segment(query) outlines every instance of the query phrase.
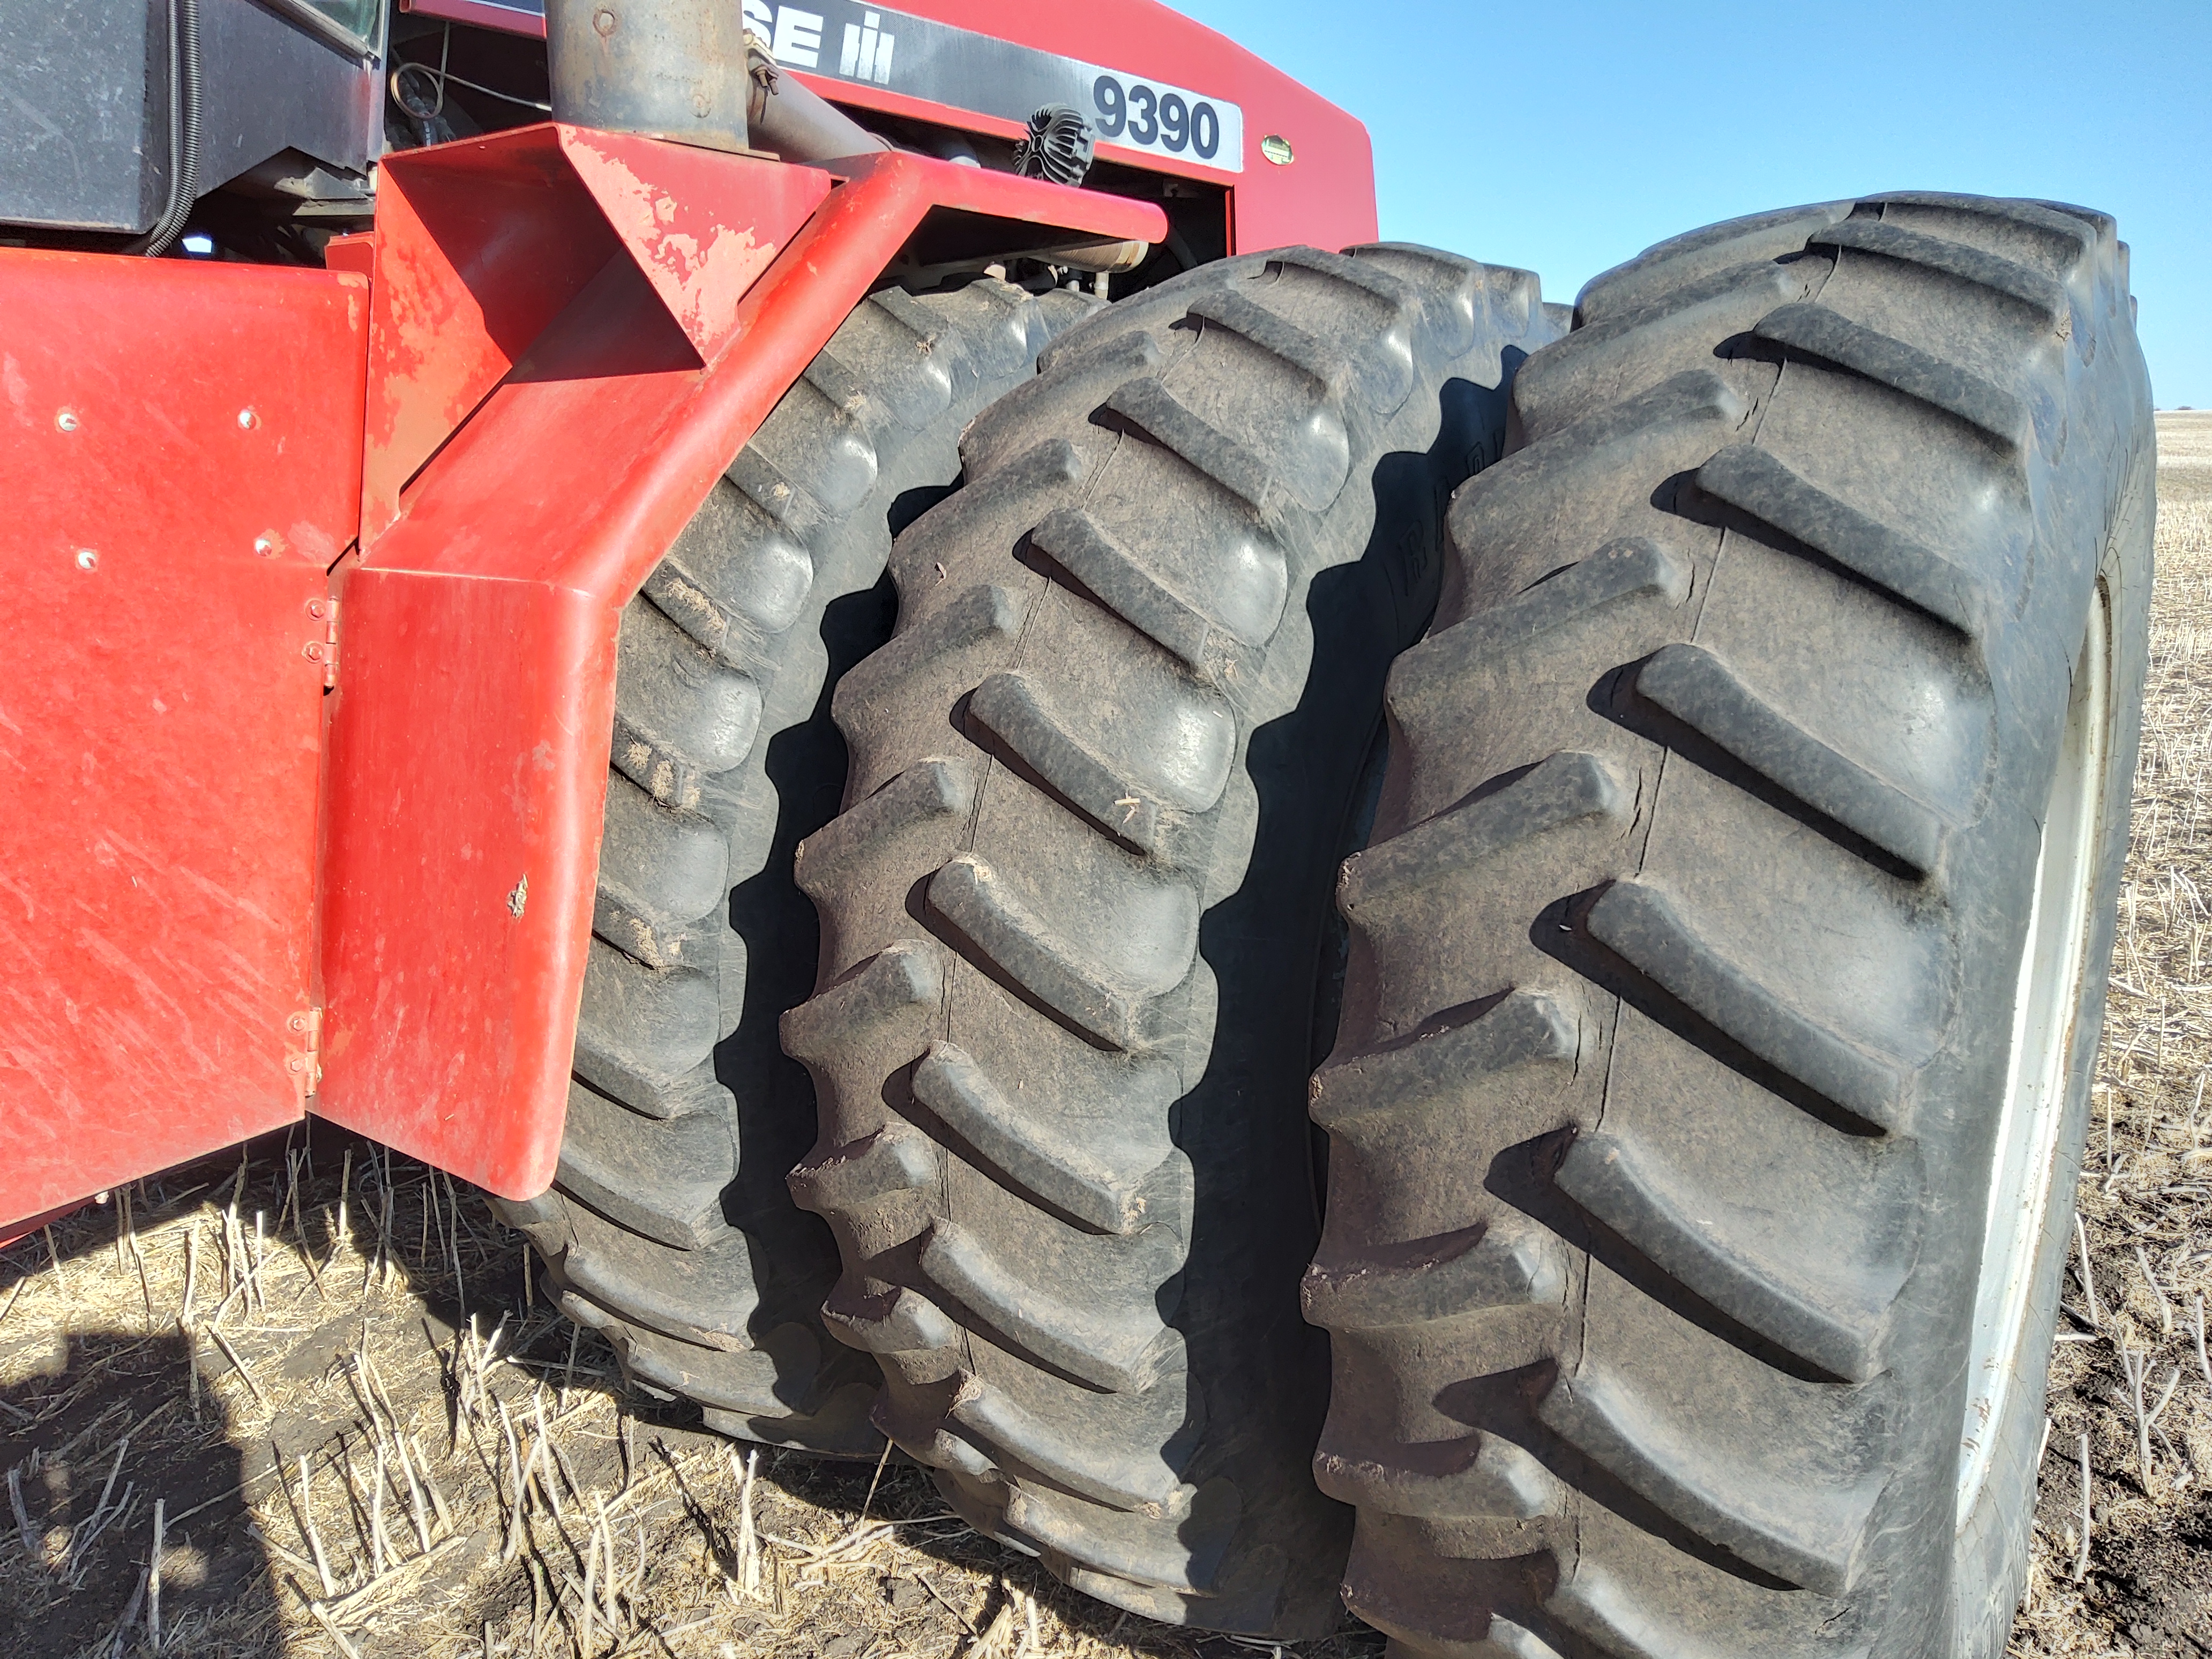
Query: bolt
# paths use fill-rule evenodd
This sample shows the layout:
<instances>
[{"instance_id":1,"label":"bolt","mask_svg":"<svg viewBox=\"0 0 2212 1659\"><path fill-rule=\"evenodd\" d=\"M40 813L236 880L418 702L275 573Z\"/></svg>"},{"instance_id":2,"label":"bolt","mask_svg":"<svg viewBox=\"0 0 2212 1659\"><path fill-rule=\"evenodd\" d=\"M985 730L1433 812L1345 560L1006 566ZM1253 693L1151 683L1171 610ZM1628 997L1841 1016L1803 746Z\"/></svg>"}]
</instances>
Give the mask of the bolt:
<instances>
[{"instance_id":1,"label":"bolt","mask_svg":"<svg viewBox=\"0 0 2212 1659\"><path fill-rule=\"evenodd\" d=\"M75 555L75 562L81 570L89 571L95 569L99 561L99 556L96 550L89 549L79 549Z\"/></svg>"},{"instance_id":2,"label":"bolt","mask_svg":"<svg viewBox=\"0 0 2212 1659\"><path fill-rule=\"evenodd\" d=\"M306 1029L307 1018L302 1013L295 1012L288 1018L288 1028L295 1032L303 1032Z\"/></svg>"},{"instance_id":3,"label":"bolt","mask_svg":"<svg viewBox=\"0 0 2212 1659\"><path fill-rule=\"evenodd\" d=\"M319 620L325 618L329 614L326 600L320 599L314 599L308 601L307 609L309 616Z\"/></svg>"},{"instance_id":4,"label":"bolt","mask_svg":"<svg viewBox=\"0 0 2212 1659\"><path fill-rule=\"evenodd\" d=\"M240 410L237 417L237 423L241 430L252 430L260 423L258 413L250 406Z\"/></svg>"},{"instance_id":5,"label":"bolt","mask_svg":"<svg viewBox=\"0 0 2212 1659\"><path fill-rule=\"evenodd\" d=\"M612 10L603 8L595 12L592 18L592 25L596 32L603 38L611 36L617 26L617 18Z\"/></svg>"},{"instance_id":6,"label":"bolt","mask_svg":"<svg viewBox=\"0 0 2212 1659\"><path fill-rule=\"evenodd\" d=\"M68 434L77 430L80 424L79 416L73 410L65 408L58 411L55 418L55 424L59 430Z\"/></svg>"}]
</instances>

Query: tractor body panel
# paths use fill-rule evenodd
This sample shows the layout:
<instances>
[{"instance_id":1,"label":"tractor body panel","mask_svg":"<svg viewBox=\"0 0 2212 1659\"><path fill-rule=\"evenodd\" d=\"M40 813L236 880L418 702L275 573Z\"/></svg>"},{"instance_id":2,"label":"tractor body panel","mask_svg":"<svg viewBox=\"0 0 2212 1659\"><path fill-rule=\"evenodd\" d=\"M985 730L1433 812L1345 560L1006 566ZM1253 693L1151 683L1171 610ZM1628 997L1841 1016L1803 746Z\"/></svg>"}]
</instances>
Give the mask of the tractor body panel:
<instances>
[{"instance_id":1,"label":"tractor body panel","mask_svg":"<svg viewBox=\"0 0 2212 1659\"><path fill-rule=\"evenodd\" d=\"M314 1007L316 811L323 707L327 567L354 535L368 283L343 272L0 251L0 1218L29 1215L296 1118L307 1095Z\"/></svg>"},{"instance_id":2,"label":"tractor body panel","mask_svg":"<svg viewBox=\"0 0 2212 1659\"><path fill-rule=\"evenodd\" d=\"M1046 102L1066 102L1094 123L1100 159L1227 188L1231 252L1302 243L1334 249L1377 236L1371 143L1361 122L1218 33L1152 0L1043 6L1029 0L909 0L896 9L853 0L743 0L748 23L771 46L781 64L824 97L862 112L872 110L1012 139L1024 135L1030 113ZM534 36L544 33L544 0L410 0L411 12ZM1218 133L1207 143L1196 110L1207 105ZM1182 117L1162 108L1170 96L1180 102Z\"/></svg>"},{"instance_id":3,"label":"tractor body panel","mask_svg":"<svg viewBox=\"0 0 2212 1659\"><path fill-rule=\"evenodd\" d=\"M0 248L0 487L11 510L0 545L0 907L14 960L0 994L0 1224L318 1112L510 1198L543 1191L556 1162L591 925L621 613L740 447L886 269L1124 240L1169 246L1176 202L1058 185L899 150L816 168L545 123L385 156L374 234L331 242L327 270ZM1063 13L969 0L878 16L922 45L915 19L1007 49L1022 75L1112 68L1126 106L1133 71L1238 106L1211 161L1108 143L1101 157L1196 181L1226 246L1297 240L1336 246L1374 234L1367 141L1357 123L1210 33L1144 0ZM793 70L847 104L1010 137L1023 123L992 103L974 111L883 81L882 46L849 77ZM466 21L530 32L530 14L478 5ZM1283 131L1298 149L1287 167L1261 159L1261 137ZM921 90L986 98L941 73Z\"/></svg>"}]
</instances>

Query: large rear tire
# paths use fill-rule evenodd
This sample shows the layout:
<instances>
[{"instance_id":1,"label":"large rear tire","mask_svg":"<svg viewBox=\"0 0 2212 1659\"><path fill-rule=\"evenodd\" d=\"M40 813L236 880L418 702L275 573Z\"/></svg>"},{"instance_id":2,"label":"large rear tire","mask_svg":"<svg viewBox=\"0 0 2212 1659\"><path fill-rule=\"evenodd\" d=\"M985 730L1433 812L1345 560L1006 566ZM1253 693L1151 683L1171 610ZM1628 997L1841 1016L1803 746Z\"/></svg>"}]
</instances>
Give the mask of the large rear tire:
<instances>
[{"instance_id":1,"label":"large rear tire","mask_svg":"<svg viewBox=\"0 0 2212 1659\"><path fill-rule=\"evenodd\" d=\"M828 1308L836 1334L883 1358L887 1382L876 1419L978 1529L1037 1554L1071 1584L1164 1621L1295 1637L1333 1626L1349 1516L1316 1492L1305 1467L1326 1389L1325 1356L1297 1316L1296 1277L1317 1229L1303 1097L1328 880L1378 716L1382 672L1432 608L1442 507L1453 485L1502 447L1504 380L1549 330L1528 275L1386 246L1339 255L1299 248L1211 264L1109 308L1055 343L1037 380L990 409L964 441L967 487L902 535L890 565L901 596L897 636L840 686L835 711L854 755L845 813L802 847L797 872L823 915L820 990L785 1020L786 1042L817 1076L822 1139L791 1181L836 1230L847 1270Z\"/></svg>"},{"instance_id":2,"label":"large rear tire","mask_svg":"<svg viewBox=\"0 0 2212 1659\"><path fill-rule=\"evenodd\" d=\"M776 1018L811 988L816 937L811 909L790 881L792 848L836 808L845 757L823 709L825 685L889 627L878 583L896 530L957 482L958 435L976 411L1030 376L1043 343L1095 304L1064 292L1041 299L988 279L940 295L884 289L859 306L741 453L623 615L615 726L592 941L561 1161L554 1188L535 1201L501 1206L540 1250L563 1312L611 1340L633 1385L696 1401L720 1431L826 1454L873 1457L883 1443L866 1419L878 1378L866 1358L824 1339L817 1308L837 1269L835 1246L821 1222L795 1208L781 1178L812 1138L811 1087L776 1042Z\"/></svg>"},{"instance_id":3,"label":"large rear tire","mask_svg":"<svg viewBox=\"0 0 2212 1659\"><path fill-rule=\"evenodd\" d=\"M2153 428L2121 246L2104 215L2031 203L1904 194L1735 221L1659 246L1585 290L1575 332L1527 364L1513 393L1516 453L1462 490L1449 520L1455 554L1433 630L1391 674L1392 752L1374 845L1346 865L1339 900L1354 934L1342 1037L1313 1095L1334 1143L1325 1240L1306 1287L1310 1316L1331 1329L1336 1383L1316 1474L1360 1514L1346 1596L1407 1656L1995 1656L2021 1589L2047 1362L2109 957L2146 652Z\"/></svg>"}]
</instances>

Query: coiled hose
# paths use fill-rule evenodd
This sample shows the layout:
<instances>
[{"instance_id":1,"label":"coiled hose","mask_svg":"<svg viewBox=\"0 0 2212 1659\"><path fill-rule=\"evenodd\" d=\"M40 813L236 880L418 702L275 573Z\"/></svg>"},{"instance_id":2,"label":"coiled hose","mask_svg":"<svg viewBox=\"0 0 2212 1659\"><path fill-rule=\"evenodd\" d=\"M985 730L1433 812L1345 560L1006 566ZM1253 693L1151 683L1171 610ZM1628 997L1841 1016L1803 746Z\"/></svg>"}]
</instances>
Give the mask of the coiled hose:
<instances>
[{"instance_id":1,"label":"coiled hose","mask_svg":"<svg viewBox=\"0 0 2212 1659\"><path fill-rule=\"evenodd\" d=\"M198 160L201 121L201 71L197 0L171 0L169 35L171 93L169 109L171 179L170 199L161 216L147 233L127 246L127 251L155 258L167 252L181 234L198 198Z\"/></svg>"}]
</instances>

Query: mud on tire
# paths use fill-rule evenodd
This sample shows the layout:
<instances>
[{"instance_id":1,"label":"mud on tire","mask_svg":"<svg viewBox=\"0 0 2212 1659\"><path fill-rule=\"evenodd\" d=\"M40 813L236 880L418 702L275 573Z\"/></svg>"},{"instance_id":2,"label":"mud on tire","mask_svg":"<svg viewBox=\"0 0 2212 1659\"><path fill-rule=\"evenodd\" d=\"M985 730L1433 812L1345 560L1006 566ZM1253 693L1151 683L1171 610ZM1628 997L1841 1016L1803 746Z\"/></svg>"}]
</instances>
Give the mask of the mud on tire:
<instances>
[{"instance_id":1,"label":"mud on tire","mask_svg":"<svg viewBox=\"0 0 2212 1659\"><path fill-rule=\"evenodd\" d=\"M1502 448L1504 378L1553 330L1528 276L1405 246L1297 250L1229 259L1112 307L1055 343L1037 380L995 404L963 440L967 486L902 534L890 563L901 600L896 637L841 684L834 708L853 755L845 812L801 847L797 878L823 912L820 991L784 1020L787 1045L816 1076L822 1139L790 1180L802 1204L830 1219L846 1267L826 1310L836 1335L881 1358L887 1379L877 1419L979 1529L1034 1553L1079 1589L1160 1620L1294 1636L1332 1626L1348 1516L1315 1492L1304 1464L1320 1420L1324 1358L1297 1317L1296 1277L1316 1230L1301 1099L1328 891L1391 654L1416 636L1433 603L1442 507L1450 488Z\"/></svg>"},{"instance_id":2,"label":"mud on tire","mask_svg":"<svg viewBox=\"0 0 2212 1659\"><path fill-rule=\"evenodd\" d=\"M2146 647L2152 459L2148 390L2112 220L2077 208L1901 194L1735 221L1659 246L1585 290L1573 333L1528 363L1512 393L1516 453L1462 489L1449 516L1454 553L1434 628L1390 674L1391 756L1373 844L1346 865L1339 898L1354 938L1340 1044L1313 1084L1314 1115L1333 1138L1326 1237L1305 1289L1310 1316L1332 1331L1334 1395L1316 1469L1324 1488L1360 1509L1346 1596L1407 1656L1998 1655L2021 1587L2046 1365L2112 928ZM2021 1379L1984 1425L1967 1355L2043 819L2084 708L2101 758L2080 872L2073 1041L2056 1076L2047 1194L2017 1330L1990 1360ZM1962 1440L1994 1452L1961 1505Z\"/></svg>"},{"instance_id":3,"label":"mud on tire","mask_svg":"<svg viewBox=\"0 0 2212 1659\"><path fill-rule=\"evenodd\" d=\"M536 1200L501 1206L539 1249L564 1313L610 1338L633 1384L700 1403L710 1425L726 1432L826 1453L872 1457L883 1443L866 1419L877 1376L866 1358L824 1339L817 1307L836 1272L836 1249L820 1221L795 1209L781 1179L812 1135L811 1086L776 1043L775 1019L811 986L815 932L811 908L789 881L791 848L836 807L844 756L817 709L828 678L865 647L846 642L888 625L874 597L895 528L955 483L959 432L977 410L1031 375L1042 345L1095 304L1067 292L1036 299L1000 282L983 281L945 295L880 291L857 308L746 445L623 617L616 720L591 946L561 1160L554 1188Z\"/></svg>"}]
</instances>

